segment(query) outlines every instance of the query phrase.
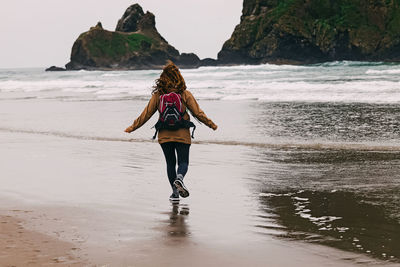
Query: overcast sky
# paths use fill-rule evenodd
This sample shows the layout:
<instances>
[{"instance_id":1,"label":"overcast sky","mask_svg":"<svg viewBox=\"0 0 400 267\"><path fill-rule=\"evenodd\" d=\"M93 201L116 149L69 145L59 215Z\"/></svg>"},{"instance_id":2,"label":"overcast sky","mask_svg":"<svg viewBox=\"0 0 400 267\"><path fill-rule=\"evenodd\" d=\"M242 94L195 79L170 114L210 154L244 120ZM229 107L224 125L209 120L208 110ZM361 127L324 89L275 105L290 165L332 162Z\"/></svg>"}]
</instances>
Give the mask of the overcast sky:
<instances>
[{"instance_id":1,"label":"overcast sky","mask_svg":"<svg viewBox=\"0 0 400 267\"><path fill-rule=\"evenodd\" d=\"M69 60L71 50L73 43L80 33L87 31L100 20L106 30L115 30L117 22L127 8L132 4L139 3L145 11L149 11L155 14L156 20L156 26L161 35L172 45L181 52L195 52L200 58L211 57L215 59L224 42L231 36L235 26L239 23L241 14L243 0L138 0L134 1L120 0L109 1L103 0L0 0L0 68L29 67L47 67L51 65L64 66Z\"/></svg>"}]
</instances>

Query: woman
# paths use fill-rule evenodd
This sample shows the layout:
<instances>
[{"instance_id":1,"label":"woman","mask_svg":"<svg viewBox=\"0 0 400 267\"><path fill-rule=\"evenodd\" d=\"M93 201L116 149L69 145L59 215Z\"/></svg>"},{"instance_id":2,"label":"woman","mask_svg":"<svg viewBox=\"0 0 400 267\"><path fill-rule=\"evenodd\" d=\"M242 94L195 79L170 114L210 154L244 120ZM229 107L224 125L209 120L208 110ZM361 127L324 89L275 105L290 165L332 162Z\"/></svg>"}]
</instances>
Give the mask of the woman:
<instances>
[{"instance_id":1,"label":"woman","mask_svg":"<svg viewBox=\"0 0 400 267\"><path fill-rule=\"evenodd\" d=\"M189 151L191 143L191 139L189 127L193 125L190 121L190 117L185 108L189 109L192 115L212 129L216 130L217 126L213 121L209 119L201 109L193 96L186 88L185 82L178 68L173 62L169 61L163 70L152 92L152 96L148 104L139 117L124 131L129 133L137 129L147 122L156 111L161 109L165 99L167 95L172 95L179 98L181 101L182 116L183 122L178 129L171 129L167 127L159 127L158 137L158 141L163 151L167 165L167 173L170 184L172 188L172 193L170 197L170 201L179 201L179 196L184 197L189 196L189 192L183 183L183 179L188 170L189 158ZM163 118L160 112L160 118L157 126ZM178 162L178 168L176 171L176 162Z\"/></svg>"}]
</instances>

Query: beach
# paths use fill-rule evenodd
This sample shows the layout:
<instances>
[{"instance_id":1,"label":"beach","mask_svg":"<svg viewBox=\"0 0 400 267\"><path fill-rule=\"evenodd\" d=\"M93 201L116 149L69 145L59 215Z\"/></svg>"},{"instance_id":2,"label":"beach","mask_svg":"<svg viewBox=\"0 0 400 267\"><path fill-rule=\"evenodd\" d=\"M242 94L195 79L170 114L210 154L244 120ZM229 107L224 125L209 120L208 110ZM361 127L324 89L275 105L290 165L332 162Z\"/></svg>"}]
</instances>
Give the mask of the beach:
<instances>
[{"instance_id":1,"label":"beach","mask_svg":"<svg viewBox=\"0 0 400 267\"><path fill-rule=\"evenodd\" d=\"M169 190L166 179L163 175L164 167L158 145L150 142L121 142L84 140L37 134L15 133L2 133L1 140L14 139L14 143L2 148L8 160L2 158L3 168L2 182L3 188L1 213L3 225L11 226L24 233L14 232L9 228L2 228L2 236L8 234L12 244L10 248L6 238L1 244L4 249L0 264L22 266L28 265L107 266L170 266L189 262L193 266L229 266L242 266L248 264L259 266L315 266L396 265L360 255L299 241L291 241L278 238L286 228L274 223L275 215L262 209L257 191L251 191L257 186L257 179L246 177L243 166L237 164L235 158L245 159L250 149L236 146L207 145L193 144L190 171L186 179L187 185L191 190L191 197L182 201L178 206L168 202ZM220 167L222 161L225 168Z\"/></svg>"},{"instance_id":2,"label":"beach","mask_svg":"<svg viewBox=\"0 0 400 267\"><path fill-rule=\"evenodd\" d=\"M0 72L0 132L1 154L0 228L1 242L0 266L32 266L55 265L78 266L173 266L177 264L188 264L192 266L361 266L399 266L400 253L399 227L400 149L398 144L400 108L396 98L388 94L397 78L378 75L393 75L393 66L379 65L356 67L353 81L346 80L347 91L334 79L335 75L341 76L348 66L327 67L329 93L323 94L313 77L313 68L262 66L242 69L249 75L247 80L239 76L240 68L199 69L182 72L205 113L219 125L215 132L194 120L197 127L191 148L189 170L184 181L190 191L190 197L175 205L167 200L171 192L167 178L165 161L159 144L152 140L157 115L141 128L130 134L123 132L143 110L150 96L152 82L158 73L154 71L122 72L69 72L65 74L43 74L37 70ZM298 101L294 100L299 94L288 80L297 84L300 91L306 91L307 82L316 94L305 95ZM263 84L268 89L271 84L275 91L260 99ZM367 91L356 90L361 83L371 85ZM270 72L283 83L267 80ZM392 83L384 87L373 87L384 82Z\"/></svg>"}]
</instances>

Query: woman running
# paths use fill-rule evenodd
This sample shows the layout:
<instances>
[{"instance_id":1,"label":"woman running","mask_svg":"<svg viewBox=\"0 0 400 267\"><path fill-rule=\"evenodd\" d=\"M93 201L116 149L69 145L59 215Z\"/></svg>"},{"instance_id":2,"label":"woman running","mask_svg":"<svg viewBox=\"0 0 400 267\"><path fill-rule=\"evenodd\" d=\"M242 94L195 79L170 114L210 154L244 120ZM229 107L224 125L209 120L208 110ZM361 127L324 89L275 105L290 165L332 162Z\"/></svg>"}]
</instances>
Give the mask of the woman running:
<instances>
[{"instance_id":1,"label":"woman running","mask_svg":"<svg viewBox=\"0 0 400 267\"><path fill-rule=\"evenodd\" d=\"M130 133L139 128L147 122L158 109L159 113L159 120L155 126L156 130L155 138L158 131L158 141L163 151L166 161L168 178L172 189L172 193L170 197L170 201L179 201L179 195L184 198L189 196L189 192L183 183L183 179L187 173L189 161L189 151L191 143L190 127L195 127L190 118L187 109L191 112L192 115L212 129L216 130L217 126L213 121L206 116L191 93L186 88L185 82L178 68L173 62L169 61L164 67L159 79L156 80L151 99L139 117L134 121L132 125L126 128L125 132ZM178 168L176 171L176 162L178 162Z\"/></svg>"}]
</instances>

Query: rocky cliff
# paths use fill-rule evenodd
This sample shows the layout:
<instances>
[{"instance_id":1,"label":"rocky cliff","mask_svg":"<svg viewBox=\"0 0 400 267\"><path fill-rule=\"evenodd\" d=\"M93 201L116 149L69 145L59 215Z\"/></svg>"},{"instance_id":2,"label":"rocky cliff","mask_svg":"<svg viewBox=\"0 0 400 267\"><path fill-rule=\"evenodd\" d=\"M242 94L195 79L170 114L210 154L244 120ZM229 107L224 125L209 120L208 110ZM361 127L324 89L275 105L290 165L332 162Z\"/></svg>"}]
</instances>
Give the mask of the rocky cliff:
<instances>
[{"instance_id":1,"label":"rocky cliff","mask_svg":"<svg viewBox=\"0 0 400 267\"><path fill-rule=\"evenodd\" d=\"M88 31L80 35L73 45L71 55L71 61L66 65L66 69L70 70L87 69L91 70L98 69L146 69L161 68L168 59L172 60L182 67L191 68L198 67L201 63L199 58L194 54L181 54L162 37L158 32L155 26L155 16L149 12L144 13L140 5L134 4L128 8L118 23L115 31L104 30L100 22Z\"/></svg>"},{"instance_id":2,"label":"rocky cliff","mask_svg":"<svg viewBox=\"0 0 400 267\"><path fill-rule=\"evenodd\" d=\"M257 64L269 62L276 63L313 63L340 60L385 61L400 61L400 9L398 0L260 0L244 0L241 21L236 27L230 39L226 41L218 55L218 62L224 64Z\"/></svg>"}]
</instances>

